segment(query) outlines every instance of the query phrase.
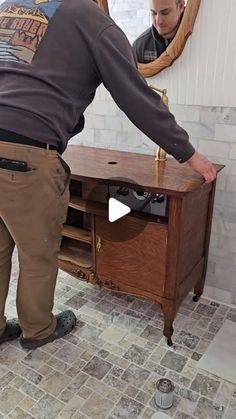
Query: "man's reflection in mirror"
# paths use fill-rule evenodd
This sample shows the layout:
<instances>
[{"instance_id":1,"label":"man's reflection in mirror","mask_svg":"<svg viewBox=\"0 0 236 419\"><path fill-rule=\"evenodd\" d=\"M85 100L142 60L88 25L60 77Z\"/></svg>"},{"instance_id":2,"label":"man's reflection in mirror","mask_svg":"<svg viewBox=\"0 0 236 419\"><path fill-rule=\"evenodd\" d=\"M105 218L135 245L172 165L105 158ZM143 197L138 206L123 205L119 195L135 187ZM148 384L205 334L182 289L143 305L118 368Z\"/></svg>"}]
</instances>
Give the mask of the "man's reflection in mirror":
<instances>
[{"instance_id":1,"label":"man's reflection in mirror","mask_svg":"<svg viewBox=\"0 0 236 419\"><path fill-rule=\"evenodd\" d=\"M138 63L147 63L155 60L164 52L174 37L178 29L184 12L185 0L150 0L150 10L152 26L140 35L133 43L133 47Z\"/></svg>"}]
</instances>

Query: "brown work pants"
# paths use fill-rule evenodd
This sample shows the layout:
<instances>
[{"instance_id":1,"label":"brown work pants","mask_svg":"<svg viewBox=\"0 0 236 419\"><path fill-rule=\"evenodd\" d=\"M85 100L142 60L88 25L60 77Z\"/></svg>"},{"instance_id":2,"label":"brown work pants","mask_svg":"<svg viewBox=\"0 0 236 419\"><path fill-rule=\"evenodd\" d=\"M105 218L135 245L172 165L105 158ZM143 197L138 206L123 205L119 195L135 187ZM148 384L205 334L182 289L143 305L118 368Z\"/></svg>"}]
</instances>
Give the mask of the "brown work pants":
<instances>
[{"instance_id":1,"label":"brown work pants","mask_svg":"<svg viewBox=\"0 0 236 419\"><path fill-rule=\"evenodd\" d=\"M65 221L69 198L69 185L70 170L57 151L20 144L5 142L0 140L0 157L28 162L28 171L22 172L0 168L0 336L3 332L6 324L6 319L4 315L6 299L8 292L11 270L11 259L15 244L18 250L19 266L19 275L17 287L17 299L16 303L19 320L25 338L40 339L47 337L55 330L56 320L52 313L56 280L58 269L58 255L61 239L62 226Z\"/></svg>"}]
</instances>

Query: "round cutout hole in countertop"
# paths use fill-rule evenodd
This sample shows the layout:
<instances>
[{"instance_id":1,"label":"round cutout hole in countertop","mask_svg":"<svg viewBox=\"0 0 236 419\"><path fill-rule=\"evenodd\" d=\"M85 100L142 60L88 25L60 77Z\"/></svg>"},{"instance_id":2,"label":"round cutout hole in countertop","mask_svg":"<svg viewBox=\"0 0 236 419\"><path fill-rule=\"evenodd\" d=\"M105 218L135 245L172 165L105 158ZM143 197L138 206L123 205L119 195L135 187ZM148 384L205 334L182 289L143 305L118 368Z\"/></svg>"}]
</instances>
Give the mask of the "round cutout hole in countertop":
<instances>
[{"instance_id":1,"label":"round cutout hole in countertop","mask_svg":"<svg viewBox=\"0 0 236 419\"><path fill-rule=\"evenodd\" d=\"M112 165L119 163L115 161L109 161L108 164L114 164Z\"/></svg>"}]
</instances>

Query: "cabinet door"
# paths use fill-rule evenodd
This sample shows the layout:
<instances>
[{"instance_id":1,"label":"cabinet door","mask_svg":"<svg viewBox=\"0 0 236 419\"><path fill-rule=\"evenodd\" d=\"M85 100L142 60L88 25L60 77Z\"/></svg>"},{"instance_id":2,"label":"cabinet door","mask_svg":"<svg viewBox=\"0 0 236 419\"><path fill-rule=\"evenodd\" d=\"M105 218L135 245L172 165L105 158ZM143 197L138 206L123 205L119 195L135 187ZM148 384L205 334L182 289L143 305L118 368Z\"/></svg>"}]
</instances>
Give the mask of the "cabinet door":
<instances>
[{"instance_id":1,"label":"cabinet door","mask_svg":"<svg viewBox=\"0 0 236 419\"><path fill-rule=\"evenodd\" d=\"M130 219L133 217L125 217L112 223L103 217L97 216L95 224L96 238L96 271L103 285L117 290L137 293L139 295L150 296L154 294L161 296L163 295L166 267L167 229L167 225L153 222L145 223L145 229L140 229L140 224ZM133 238L126 239L130 232Z\"/></svg>"}]
</instances>

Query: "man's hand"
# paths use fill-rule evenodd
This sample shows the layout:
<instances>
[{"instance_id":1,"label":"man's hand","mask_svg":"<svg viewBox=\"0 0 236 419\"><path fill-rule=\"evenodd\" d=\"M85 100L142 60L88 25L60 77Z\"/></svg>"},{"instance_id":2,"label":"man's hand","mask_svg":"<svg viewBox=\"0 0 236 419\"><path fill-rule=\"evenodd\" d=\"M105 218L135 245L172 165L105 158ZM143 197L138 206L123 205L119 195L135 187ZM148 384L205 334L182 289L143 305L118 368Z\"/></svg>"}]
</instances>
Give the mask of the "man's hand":
<instances>
[{"instance_id":1,"label":"man's hand","mask_svg":"<svg viewBox=\"0 0 236 419\"><path fill-rule=\"evenodd\" d=\"M212 181L216 178L216 170L212 163L203 155L196 151L193 155L187 162L193 170L200 174L204 177L206 182L208 183Z\"/></svg>"}]
</instances>

